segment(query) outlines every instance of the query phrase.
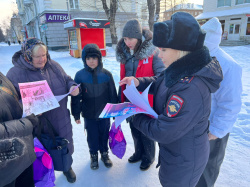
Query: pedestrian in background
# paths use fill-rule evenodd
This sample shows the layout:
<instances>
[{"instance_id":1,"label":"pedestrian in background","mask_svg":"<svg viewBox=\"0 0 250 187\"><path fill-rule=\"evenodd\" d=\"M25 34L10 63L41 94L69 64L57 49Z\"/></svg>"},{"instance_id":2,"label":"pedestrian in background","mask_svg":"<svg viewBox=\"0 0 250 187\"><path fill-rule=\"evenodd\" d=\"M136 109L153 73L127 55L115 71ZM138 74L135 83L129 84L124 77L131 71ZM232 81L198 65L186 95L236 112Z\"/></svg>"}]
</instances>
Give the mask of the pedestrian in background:
<instances>
[{"instance_id":1,"label":"pedestrian in background","mask_svg":"<svg viewBox=\"0 0 250 187\"><path fill-rule=\"evenodd\" d=\"M140 24L138 20L132 19L127 22L124 27L122 36L123 38L118 42L116 50L116 57L118 62L120 62L120 81L125 77L131 76L138 77L148 77L160 74L165 68L161 60L158 56L158 50L152 43L152 32L147 29L142 29ZM135 152L128 160L129 163L135 163L142 160L140 167L141 170L147 170L154 161L155 159L155 142L146 136L135 128L133 123L136 123L136 121L132 122L132 116L126 120L130 125L132 135L134 142L134 146ZM125 97L123 93L125 86L121 86L119 90L118 96L119 102L123 102L128 101ZM149 94L149 102L152 107L153 105L153 96Z\"/></svg>"},{"instance_id":2,"label":"pedestrian in background","mask_svg":"<svg viewBox=\"0 0 250 187\"><path fill-rule=\"evenodd\" d=\"M219 174L219 171L225 155L225 151L227 144L230 132L232 131L233 126L237 119L238 113L240 112L242 101L241 103L242 85L241 79L242 77L242 69L238 63L229 55L219 47L220 41L221 43L222 30L220 21L215 17L206 22L201 28L206 31L205 46L207 46L209 50L212 57L216 57L220 64L223 72L223 80L221 83L220 87L216 92L212 94L212 102L211 113L209 118L210 122L209 130L210 150L209 160L205 169L196 187L213 187Z\"/></svg>"}]
</instances>

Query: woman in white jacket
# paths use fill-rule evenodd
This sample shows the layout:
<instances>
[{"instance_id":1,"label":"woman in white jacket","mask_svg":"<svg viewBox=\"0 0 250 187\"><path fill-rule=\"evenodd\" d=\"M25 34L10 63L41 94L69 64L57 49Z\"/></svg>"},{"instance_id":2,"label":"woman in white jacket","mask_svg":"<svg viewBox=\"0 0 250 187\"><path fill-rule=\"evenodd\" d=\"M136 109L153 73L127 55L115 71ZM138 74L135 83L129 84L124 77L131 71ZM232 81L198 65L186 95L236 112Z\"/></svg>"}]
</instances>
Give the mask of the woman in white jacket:
<instances>
[{"instance_id":1,"label":"woman in white jacket","mask_svg":"<svg viewBox=\"0 0 250 187\"><path fill-rule=\"evenodd\" d=\"M211 56L216 57L220 64L223 72L223 80L221 83L220 87L216 92L212 94L211 108L209 133L210 147L210 156L206 167L196 187L210 187L214 186L214 184L219 174L220 167L223 161L225 155L225 151L229 135L237 118L238 113L240 112L241 106L241 102L242 84L241 80L242 74L242 69L233 58L220 48L219 45L221 41L222 31L221 24L217 18L212 18L201 27L202 29L206 31L206 36L205 40L204 45L208 47Z\"/></svg>"}]
</instances>

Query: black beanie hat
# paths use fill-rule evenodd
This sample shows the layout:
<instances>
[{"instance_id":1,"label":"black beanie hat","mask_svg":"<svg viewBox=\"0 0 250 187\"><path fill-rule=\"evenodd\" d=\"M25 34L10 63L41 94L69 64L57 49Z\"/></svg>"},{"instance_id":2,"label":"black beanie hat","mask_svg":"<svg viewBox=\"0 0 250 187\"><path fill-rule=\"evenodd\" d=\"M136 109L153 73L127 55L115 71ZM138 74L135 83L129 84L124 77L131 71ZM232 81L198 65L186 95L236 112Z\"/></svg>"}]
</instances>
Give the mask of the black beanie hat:
<instances>
[{"instance_id":1,"label":"black beanie hat","mask_svg":"<svg viewBox=\"0 0 250 187\"><path fill-rule=\"evenodd\" d=\"M82 51L82 59L85 64L86 62L86 58L93 57L97 57L98 59L99 64L101 61L102 63L102 56L101 52L99 48L96 44L89 44L85 45L85 46Z\"/></svg>"},{"instance_id":2,"label":"black beanie hat","mask_svg":"<svg viewBox=\"0 0 250 187\"><path fill-rule=\"evenodd\" d=\"M123 29L123 32L122 37L127 37L131 38L142 39L142 29L140 24L138 20L136 19L131 19L133 20L129 20L125 25Z\"/></svg>"},{"instance_id":3,"label":"black beanie hat","mask_svg":"<svg viewBox=\"0 0 250 187\"><path fill-rule=\"evenodd\" d=\"M160 22L154 24L153 43L156 46L162 48L170 48L178 50L187 51L194 51L203 47L205 36L205 32L201 29L199 24L196 20L191 14L184 12L176 12L171 16L171 20Z\"/></svg>"}]
</instances>

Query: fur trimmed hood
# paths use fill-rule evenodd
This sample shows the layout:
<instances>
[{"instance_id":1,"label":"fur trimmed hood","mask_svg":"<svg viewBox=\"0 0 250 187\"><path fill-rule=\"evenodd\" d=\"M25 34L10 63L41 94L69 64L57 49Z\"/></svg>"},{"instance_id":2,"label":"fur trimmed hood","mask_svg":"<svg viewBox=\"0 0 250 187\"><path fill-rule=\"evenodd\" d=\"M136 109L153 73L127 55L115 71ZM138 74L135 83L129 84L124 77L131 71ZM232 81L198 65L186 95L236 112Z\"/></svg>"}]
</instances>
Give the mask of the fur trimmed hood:
<instances>
[{"instance_id":1,"label":"fur trimmed hood","mask_svg":"<svg viewBox=\"0 0 250 187\"><path fill-rule=\"evenodd\" d=\"M190 76L199 76L205 83L209 88L211 92L212 93L218 89L219 88L219 84L222 80L223 79L222 70L217 60L213 60L210 56L208 48L204 46L204 47L189 54L171 64L164 72L165 82L166 87L170 87L174 85L176 83L182 78Z\"/></svg>"},{"instance_id":2,"label":"fur trimmed hood","mask_svg":"<svg viewBox=\"0 0 250 187\"><path fill-rule=\"evenodd\" d=\"M134 55L136 59L140 60L145 59L149 57L153 54L158 50L152 43L152 36L153 36L151 31L147 29L143 29L142 32L142 34L145 39L140 46L138 50ZM126 49L126 45L123 38L121 38L118 43L116 49L116 58L118 62L120 62L124 64L126 62L127 58L128 55L125 53L128 53Z\"/></svg>"}]
</instances>

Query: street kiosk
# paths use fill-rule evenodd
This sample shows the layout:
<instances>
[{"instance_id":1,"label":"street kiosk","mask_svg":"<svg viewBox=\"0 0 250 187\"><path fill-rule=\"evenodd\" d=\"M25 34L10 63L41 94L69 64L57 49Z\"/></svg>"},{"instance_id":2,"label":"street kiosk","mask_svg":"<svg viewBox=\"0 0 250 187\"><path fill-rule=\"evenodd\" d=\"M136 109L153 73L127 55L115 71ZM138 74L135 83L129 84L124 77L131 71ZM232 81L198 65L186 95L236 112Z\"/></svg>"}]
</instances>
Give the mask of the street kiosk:
<instances>
[{"instance_id":1,"label":"street kiosk","mask_svg":"<svg viewBox=\"0 0 250 187\"><path fill-rule=\"evenodd\" d=\"M64 22L64 27L68 32L68 36L70 55L76 58L80 58L82 50L86 44L93 43L97 44L101 50L102 56L106 56L106 49L105 32L105 28L110 28L110 23L108 20L100 19L93 19L87 18L89 19L79 18L75 18L68 21Z\"/></svg>"}]
</instances>

